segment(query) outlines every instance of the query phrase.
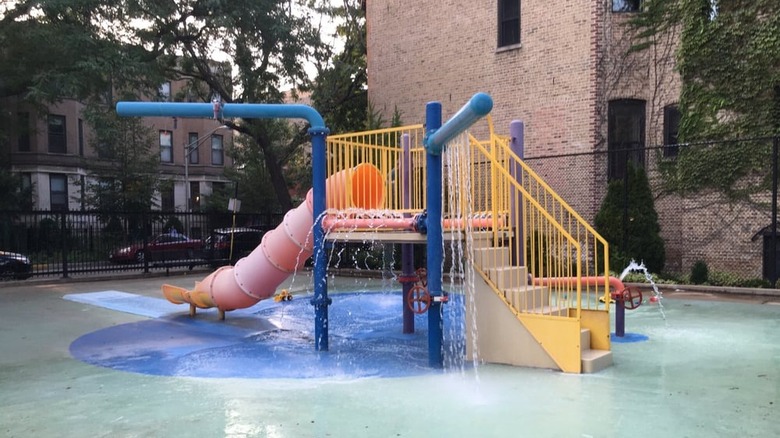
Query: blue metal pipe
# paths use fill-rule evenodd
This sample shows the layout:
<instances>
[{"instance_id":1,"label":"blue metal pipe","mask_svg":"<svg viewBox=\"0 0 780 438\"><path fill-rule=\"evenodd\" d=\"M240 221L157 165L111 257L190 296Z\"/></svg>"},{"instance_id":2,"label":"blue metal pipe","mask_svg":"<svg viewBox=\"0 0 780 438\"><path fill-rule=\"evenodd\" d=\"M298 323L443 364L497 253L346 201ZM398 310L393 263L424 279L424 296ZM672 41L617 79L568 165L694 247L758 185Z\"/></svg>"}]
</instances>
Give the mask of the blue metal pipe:
<instances>
[{"instance_id":1,"label":"blue metal pipe","mask_svg":"<svg viewBox=\"0 0 780 438\"><path fill-rule=\"evenodd\" d=\"M426 155L427 177L426 185L427 193L427 250L427 285L432 301L428 311L428 332L429 366L436 368L443 368L443 355L442 348L443 330L441 302L437 298L443 296L442 289L443 239L441 222L442 206L442 158L440 153L434 153L429 149ZM429 102L426 107L426 140L436 133L441 126L442 116L442 107L440 102Z\"/></svg>"},{"instance_id":2,"label":"blue metal pipe","mask_svg":"<svg viewBox=\"0 0 780 438\"><path fill-rule=\"evenodd\" d=\"M295 118L307 120L312 128L325 128L325 124L321 115L312 107L300 104L223 104L221 108L221 116L227 118ZM144 116L161 117L181 117L214 118L214 105L209 103L146 102L117 102L116 110L118 115L134 117Z\"/></svg>"},{"instance_id":3,"label":"blue metal pipe","mask_svg":"<svg viewBox=\"0 0 780 438\"><path fill-rule=\"evenodd\" d=\"M325 237L321 222L326 206L326 137L329 132L320 114L314 109L306 105L294 104L224 104L217 108L218 116L229 118L297 118L307 120L312 127L308 130L312 140L313 211L314 221L313 231L314 243L314 296L311 301L315 308L315 350L320 351L328 350L328 307L332 301L327 294L327 262L324 249ZM118 102L116 110L118 115L134 117L142 116L211 118L215 117L215 104L203 103L137 102Z\"/></svg>"},{"instance_id":4,"label":"blue metal pipe","mask_svg":"<svg viewBox=\"0 0 780 438\"><path fill-rule=\"evenodd\" d=\"M408 280L415 275L414 264L414 244L401 244L402 258L402 314L403 320L402 333L407 334L414 333L415 329L414 318L414 314L410 306L409 295L414 283ZM402 208L407 209L411 209L411 202L412 172L410 135L407 133L402 135ZM411 213L405 213L403 217L411 217Z\"/></svg>"},{"instance_id":5,"label":"blue metal pipe","mask_svg":"<svg viewBox=\"0 0 780 438\"><path fill-rule=\"evenodd\" d=\"M488 114L491 110L493 106L493 100L487 93L477 93L449 120L439 129L431 135L426 137L425 144L426 150L430 153L438 155L445 144L459 134L464 131L480 118ZM427 130L431 130L430 124Z\"/></svg>"},{"instance_id":6,"label":"blue metal pipe","mask_svg":"<svg viewBox=\"0 0 780 438\"><path fill-rule=\"evenodd\" d=\"M327 351L329 347L328 342L329 323L328 318L328 307L332 301L328 296L327 285L327 263L325 247L325 235L322 226L322 218L326 208L326 137L328 132L327 128L313 128L309 130L312 140L313 213L314 217L313 231L314 265L313 269L314 295L310 302L315 308L315 351Z\"/></svg>"}]
</instances>

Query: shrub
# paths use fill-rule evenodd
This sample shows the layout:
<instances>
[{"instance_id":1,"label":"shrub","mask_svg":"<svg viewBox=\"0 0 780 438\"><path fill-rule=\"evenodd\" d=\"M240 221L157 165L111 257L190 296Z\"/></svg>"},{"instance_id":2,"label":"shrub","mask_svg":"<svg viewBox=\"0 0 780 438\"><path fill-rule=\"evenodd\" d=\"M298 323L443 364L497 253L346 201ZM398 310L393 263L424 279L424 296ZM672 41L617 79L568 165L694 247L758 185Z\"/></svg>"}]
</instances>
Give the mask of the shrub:
<instances>
[{"instance_id":1,"label":"shrub","mask_svg":"<svg viewBox=\"0 0 780 438\"><path fill-rule=\"evenodd\" d=\"M703 284L709 282L709 271L707 265L704 261L698 260L693 266L691 270L690 281L693 284Z\"/></svg>"},{"instance_id":2,"label":"shrub","mask_svg":"<svg viewBox=\"0 0 780 438\"><path fill-rule=\"evenodd\" d=\"M166 232L173 232L174 230L180 233L184 233L184 227L181 221L175 216L170 216L164 225L162 229Z\"/></svg>"},{"instance_id":3,"label":"shrub","mask_svg":"<svg viewBox=\"0 0 780 438\"><path fill-rule=\"evenodd\" d=\"M595 218L595 228L610 244L610 265L617 271L626 266L631 259L644 263L650 272L662 272L665 262L665 250L664 243L660 236L660 228L652 194L644 168L632 166L630 162L626 170L628 181L628 197L625 192L625 180L614 180L609 183L606 196ZM627 207L628 220L624 227L624 211ZM625 199L628 199L628 206L624 206Z\"/></svg>"}]
</instances>

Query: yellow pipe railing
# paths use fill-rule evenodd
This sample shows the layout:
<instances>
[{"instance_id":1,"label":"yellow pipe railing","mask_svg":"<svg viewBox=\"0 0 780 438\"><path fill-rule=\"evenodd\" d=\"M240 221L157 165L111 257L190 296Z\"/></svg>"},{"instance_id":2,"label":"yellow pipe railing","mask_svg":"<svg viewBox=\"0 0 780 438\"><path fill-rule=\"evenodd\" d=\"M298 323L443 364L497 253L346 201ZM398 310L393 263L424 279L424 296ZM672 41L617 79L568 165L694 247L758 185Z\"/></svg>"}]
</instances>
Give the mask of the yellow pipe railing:
<instances>
[{"instance_id":1,"label":"yellow pipe railing","mask_svg":"<svg viewBox=\"0 0 780 438\"><path fill-rule=\"evenodd\" d=\"M463 224L472 217L490 218L490 248L505 248L483 256L490 266L506 266L522 261L531 277L565 277L571 280L548 285L547 290L526 294L522 302L511 303L521 312L531 313L540 305L557 306L560 317L569 315L563 308L576 308L576 317L580 316L581 308L596 309L601 305L597 297L602 296L605 303L609 303L608 244L600 235L509 148L509 138L494 134L492 122L488 117L489 138L481 141L467 136L469 166L458 171L459 178L469 178L470 193L456 193L458 198L471 204L465 210L456 212L444 209L445 219L461 219ZM405 127L382 129L353 134L328 136L328 176L366 162L376 165L385 179L385 200L380 212L364 212L368 214L396 215L421 213L425 208L426 186L425 151L423 147L424 128L421 124ZM499 293L522 286L529 287L527 274L518 273L495 282L494 286ZM410 205L403 206L402 176L406 173L410 176ZM598 275L604 278L603 286L581 283L582 275ZM408 138L410 162L406 164L402 158L404 137Z\"/></svg>"}]
</instances>

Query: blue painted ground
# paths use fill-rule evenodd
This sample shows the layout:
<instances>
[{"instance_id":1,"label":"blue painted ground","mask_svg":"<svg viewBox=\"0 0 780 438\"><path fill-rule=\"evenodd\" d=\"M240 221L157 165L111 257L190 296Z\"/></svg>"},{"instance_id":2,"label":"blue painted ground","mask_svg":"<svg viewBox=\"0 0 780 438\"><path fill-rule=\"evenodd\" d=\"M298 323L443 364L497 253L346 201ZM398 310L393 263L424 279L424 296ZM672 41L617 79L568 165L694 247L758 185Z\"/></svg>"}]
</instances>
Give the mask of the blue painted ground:
<instances>
[{"instance_id":1,"label":"blue painted ground","mask_svg":"<svg viewBox=\"0 0 780 438\"><path fill-rule=\"evenodd\" d=\"M150 320L110 327L80 337L71 344L70 351L73 357L90 364L124 371L156 375L228 378L232 377L253 378L396 377L437 372L428 366L427 316L415 317L416 333L402 334L402 306L400 293L346 293L331 295L333 302L329 309L330 334L328 351L314 351L314 309L307 296L298 296L290 302L278 303L268 300L240 313L228 312L226 321L218 321L213 313L190 318L181 305L180 312ZM445 368L461 367L464 349L463 300L458 296L451 296L450 302L444 306L444 340Z\"/></svg>"}]
</instances>

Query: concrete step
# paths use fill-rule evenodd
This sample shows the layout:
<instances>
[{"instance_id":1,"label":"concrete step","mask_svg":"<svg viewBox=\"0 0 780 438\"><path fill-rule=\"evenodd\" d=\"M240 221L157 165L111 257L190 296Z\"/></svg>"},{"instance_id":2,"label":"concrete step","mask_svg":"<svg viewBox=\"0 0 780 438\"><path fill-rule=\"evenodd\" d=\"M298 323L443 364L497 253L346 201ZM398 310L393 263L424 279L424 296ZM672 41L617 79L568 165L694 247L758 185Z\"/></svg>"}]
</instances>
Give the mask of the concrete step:
<instances>
[{"instance_id":1,"label":"concrete step","mask_svg":"<svg viewBox=\"0 0 780 438\"><path fill-rule=\"evenodd\" d=\"M494 242L493 235L493 231L476 231L471 233L473 244L473 248L488 248L493 246Z\"/></svg>"},{"instance_id":2,"label":"concrete step","mask_svg":"<svg viewBox=\"0 0 780 438\"><path fill-rule=\"evenodd\" d=\"M607 350L602 350L590 349L586 350L582 349L581 370L582 373L596 373L612 365L613 363L613 355L611 351Z\"/></svg>"},{"instance_id":3,"label":"concrete step","mask_svg":"<svg viewBox=\"0 0 780 438\"><path fill-rule=\"evenodd\" d=\"M503 290L525 286L528 284L528 279L527 268L523 266L504 266L492 268L487 271L489 277L496 285L498 289Z\"/></svg>"},{"instance_id":4,"label":"concrete step","mask_svg":"<svg viewBox=\"0 0 780 438\"><path fill-rule=\"evenodd\" d=\"M485 248L475 248L474 253L474 261L484 272L492 268L505 267L509 261L509 252L508 248L502 248L489 247Z\"/></svg>"},{"instance_id":5,"label":"concrete step","mask_svg":"<svg viewBox=\"0 0 780 438\"><path fill-rule=\"evenodd\" d=\"M559 316L568 317L568 313L569 311L568 307L561 305L547 305L529 309L525 312L529 313L540 314L554 316Z\"/></svg>"},{"instance_id":6,"label":"concrete step","mask_svg":"<svg viewBox=\"0 0 780 438\"><path fill-rule=\"evenodd\" d=\"M521 286L521 287L505 289L503 294L506 298L515 309L522 312L527 312L537 308L541 308L545 306L549 306L549 294L547 288L542 286Z\"/></svg>"},{"instance_id":7,"label":"concrete step","mask_svg":"<svg viewBox=\"0 0 780 438\"><path fill-rule=\"evenodd\" d=\"M583 328L582 330L581 328L581 351L585 351L591 348L591 333L590 329Z\"/></svg>"}]
</instances>

